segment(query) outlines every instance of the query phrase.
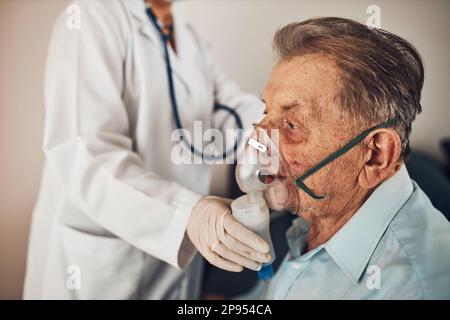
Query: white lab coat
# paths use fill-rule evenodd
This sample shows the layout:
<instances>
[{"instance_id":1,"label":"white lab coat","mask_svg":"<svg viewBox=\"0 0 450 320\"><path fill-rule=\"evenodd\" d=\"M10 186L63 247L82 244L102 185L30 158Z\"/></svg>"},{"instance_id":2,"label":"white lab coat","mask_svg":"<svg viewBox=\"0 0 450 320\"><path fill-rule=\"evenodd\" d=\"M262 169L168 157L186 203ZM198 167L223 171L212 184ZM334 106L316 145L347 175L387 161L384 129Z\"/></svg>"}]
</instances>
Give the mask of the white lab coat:
<instances>
[{"instance_id":1,"label":"white lab coat","mask_svg":"<svg viewBox=\"0 0 450 320\"><path fill-rule=\"evenodd\" d=\"M162 45L156 31L146 16L144 0L75 0L81 14L81 28L73 30L67 27L68 13L63 13L55 25L49 49L45 83L46 118L44 139L45 165L40 193L33 214L24 292L24 298L146 299L198 298L202 261L198 256L190 264L197 252L184 233L192 208L203 194L208 194L211 171L209 165L176 165L171 160L171 151L176 142L170 139L175 127L171 111ZM237 86L224 78L212 62L209 51L190 28L175 11L175 33L178 56L170 50L180 115L183 123L189 129L195 120L202 120L205 128L210 124L214 100L237 109L247 126L262 107L255 96L242 93Z\"/></svg>"}]
</instances>

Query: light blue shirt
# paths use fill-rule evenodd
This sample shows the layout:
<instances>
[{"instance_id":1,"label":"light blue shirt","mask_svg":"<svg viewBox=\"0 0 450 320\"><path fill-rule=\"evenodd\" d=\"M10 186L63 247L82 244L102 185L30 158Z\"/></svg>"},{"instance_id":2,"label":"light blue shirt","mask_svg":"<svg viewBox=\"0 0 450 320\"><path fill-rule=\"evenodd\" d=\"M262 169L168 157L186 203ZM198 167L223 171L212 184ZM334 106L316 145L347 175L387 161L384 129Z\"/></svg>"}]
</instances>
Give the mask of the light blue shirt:
<instances>
[{"instance_id":1,"label":"light blue shirt","mask_svg":"<svg viewBox=\"0 0 450 320\"><path fill-rule=\"evenodd\" d=\"M308 228L306 222L301 218L296 219L287 233L289 252L274 277L269 286L266 298L271 299L450 299L450 224L440 212L434 208L428 198L415 182L411 180L404 165L398 172L378 187L349 221L326 243L306 253Z\"/></svg>"}]
</instances>

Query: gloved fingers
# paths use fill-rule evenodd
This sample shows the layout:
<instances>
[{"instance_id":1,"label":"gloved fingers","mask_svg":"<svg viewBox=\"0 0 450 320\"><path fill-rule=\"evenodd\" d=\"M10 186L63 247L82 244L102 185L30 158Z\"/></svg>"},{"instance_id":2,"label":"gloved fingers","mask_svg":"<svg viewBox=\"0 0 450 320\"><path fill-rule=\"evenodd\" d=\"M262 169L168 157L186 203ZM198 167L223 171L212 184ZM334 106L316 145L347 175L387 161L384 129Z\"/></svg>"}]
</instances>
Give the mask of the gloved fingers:
<instances>
[{"instance_id":1,"label":"gloved fingers","mask_svg":"<svg viewBox=\"0 0 450 320\"><path fill-rule=\"evenodd\" d=\"M228 207L230 206L232 201L233 201L233 199L227 198L222 198L222 200Z\"/></svg>"},{"instance_id":2,"label":"gloved fingers","mask_svg":"<svg viewBox=\"0 0 450 320\"><path fill-rule=\"evenodd\" d=\"M217 231L217 235L219 239L227 248L236 253L242 256L260 263L268 262L271 259L269 254L264 253L257 251L254 249L237 240L230 235L225 232L223 225L225 216L223 216L217 220L217 225L216 227Z\"/></svg>"},{"instance_id":3,"label":"gloved fingers","mask_svg":"<svg viewBox=\"0 0 450 320\"><path fill-rule=\"evenodd\" d=\"M213 200L219 201L223 203L228 207L230 206L233 199L228 198L224 198L215 196L206 196L202 198L204 199Z\"/></svg>"},{"instance_id":4,"label":"gloved fingers","mask_svg":"<svg viewBox=\"0 0 450 320\"><path fill-rule=\"evenodd\" d=\"M215 231L216 225L216 220L213 215L210 215L204 227L207 227L199 235L200 239L200 243L205 244L202 247L201 253L208 262L217 267L223 269L227 271L236 272L241 272L243 269L243 267L231 261L224 259L214 252L215 247L220 243L218 239Z\"/></svg>"},{"instance_id":5,"label":"gloved fingers","mask_svg":"<svg viewBox=\"0 0 450 320\"><path fill-rule=\"evenodd\" d=\"M271 258L269 253L264 253L257 251L241 242L235 239L226 233L225 235L219 237L220 241L230 250L241 256L245 257L254 261L258 263L264 263L269 262Z\"/></svg>"},{"instance_id":6,"label":"gloved fingers","mask_svg":"<svg viewBox=\"0 0 450 320\"><path fill-rule=\"evenodd\" d=\"M204 256L208 262L217 267L227 271L234 272L240 272L244 269L241 265L237 264L236 263L223 258L211 250L208 254ZM214 245L215 248L219 245Z\"/></svg>"},{"instance_id":7,"label":"gloved fingers","mask_svg":"<svg viewBox=\"0 0 450 320\"><path fill-rule=\"evenodd\" d=\"M212 250L222 257L239 265L243 266L247 268L255 271L259 271L261 268L261 264L255 262L232 251L222 244L223 243L218 242L215 246L213 246Z\"/></svg>"},{"instance_id":8,"label":"gloved fingers","mask_svg":"<svg viewBox=\"0 0 450 320\"><path fill-rule=\"evenodd\" d=\"M225 215L223 225L226 232L238 241L248 246L253 249L262 253L268 253L270 249L268 244L259 236L257 234L246 228L237 221L230 215Z\"/></svg>"}]
</instances>

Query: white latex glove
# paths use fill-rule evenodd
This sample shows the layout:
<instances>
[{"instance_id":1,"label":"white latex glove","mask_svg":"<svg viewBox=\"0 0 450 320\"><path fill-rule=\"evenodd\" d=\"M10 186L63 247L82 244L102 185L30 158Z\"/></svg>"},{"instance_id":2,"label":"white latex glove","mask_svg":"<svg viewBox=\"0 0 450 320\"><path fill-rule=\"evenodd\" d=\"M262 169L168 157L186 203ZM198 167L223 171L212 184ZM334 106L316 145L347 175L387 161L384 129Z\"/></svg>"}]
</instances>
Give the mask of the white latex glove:
<instances>
[{"instance_id":1,"label":"white latex glove","mask_svg":"<svg viewBox=\"0 0 450 320\"><path fill-rule=\"evenodd\" d=\"M187 229L187 234L191 241L207 261L220 268L229 271L238 272L242 271L244 267L254 270L259 270L262 263L270 261L269 248L268 244L260 237L256 234L243 226L232 217L230 209L230 200L217 197L208 196L200 199L194 208L189 219Z\"/></svg>"}]
</instances>

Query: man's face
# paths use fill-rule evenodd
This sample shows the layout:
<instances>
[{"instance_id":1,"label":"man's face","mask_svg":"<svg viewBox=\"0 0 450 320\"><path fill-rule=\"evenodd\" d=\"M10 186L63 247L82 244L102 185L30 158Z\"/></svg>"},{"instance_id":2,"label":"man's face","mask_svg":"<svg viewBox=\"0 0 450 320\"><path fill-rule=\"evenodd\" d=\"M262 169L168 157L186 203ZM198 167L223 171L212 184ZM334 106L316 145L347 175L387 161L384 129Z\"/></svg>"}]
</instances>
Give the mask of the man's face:
<instances>
[{"instance_id":1,"label":"man's face","mask_svg":"<svg viewBox=\"0 0 450 320\"><path fill-rule=\"evenodd\" d=\"M335 103L334 99L338 91L338 82L339 72L334 62L323 55L312 54L297 57L293 59L282 61L276 65L267 84L262 97L266 104L266 110L267 114L261 124L266 129L279 128L279 146L290 172L294 178L300 176L328 155L341 147L358 133L358 128L352 128L353 120ZM298 188L299 202L299 214L307 219L322 216L331 215L342 210L348 210L352 205L352 197L359 189L357 178L361 168L363 157L362 149L357 147L353 149L306 179L304 183L318 195L328 195L324 200L315 200Z\"/></svg>"}]
</instances>

